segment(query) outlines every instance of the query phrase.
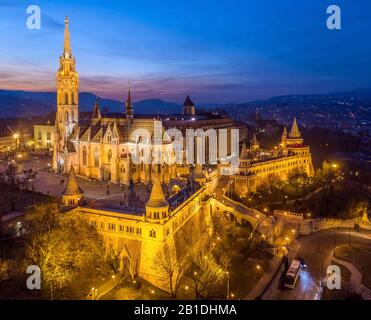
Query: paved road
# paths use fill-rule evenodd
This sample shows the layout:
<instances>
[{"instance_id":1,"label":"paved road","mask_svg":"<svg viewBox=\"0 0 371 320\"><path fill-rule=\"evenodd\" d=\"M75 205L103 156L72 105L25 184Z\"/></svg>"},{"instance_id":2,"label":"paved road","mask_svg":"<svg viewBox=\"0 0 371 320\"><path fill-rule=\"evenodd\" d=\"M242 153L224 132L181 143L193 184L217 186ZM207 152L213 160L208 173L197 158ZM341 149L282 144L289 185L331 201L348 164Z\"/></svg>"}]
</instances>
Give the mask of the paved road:
<instances>
[{"instance_id":1,"label":"paved road","mask_svg":"<svg viewBox=\"0 0 371 320\"><path fill-rule=\"evenodd\" d=\"M270 299L281 300L311 300L320 299L320 284L321 276L325 271L327 267L331 263L334 244L336 240L336 247L348 244L348 231L344 229L337 231L333 230L321 231L308 236L303 236L297 239L301 245L296 255L294 252L293 255L301 256L304 258L307 265L307 269L301 271L299 280L296 286L293 290L281 290L279 287L279 276L276 277L269 289L270 293L268 295ZM368 232L363 232L357 233L352 230L351 235L351 243L371 245L371 234Z\"/></svg>"}]
</instances>

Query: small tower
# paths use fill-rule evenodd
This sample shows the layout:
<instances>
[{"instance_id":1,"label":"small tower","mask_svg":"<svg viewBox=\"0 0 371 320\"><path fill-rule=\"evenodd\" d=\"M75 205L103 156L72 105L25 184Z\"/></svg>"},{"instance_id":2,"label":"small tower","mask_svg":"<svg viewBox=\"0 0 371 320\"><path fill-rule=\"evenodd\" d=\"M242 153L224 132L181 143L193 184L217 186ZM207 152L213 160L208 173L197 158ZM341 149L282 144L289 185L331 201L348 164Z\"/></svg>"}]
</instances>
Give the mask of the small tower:
<instances>
[{"instance_id":1,"label":"small tower","mask_svg":"<svg viewBox=\"0 0 371 320\"><path fill-rule=\"evenodd\" d=\"M259 144L257 139L256 136L255 131L253 137L253 138L251 142L251 151L253 152L258 150L259 148Z\"/></svg>"},{"instance_id":2,"label":"small tower","mask_svg":"<svg viewBox=\"0 0 371 320\"><path fill-rule=\"evenodd\" d=\"M193 169L191 179L196 182L199 186L203 186L206 184L206 180L207 180L205 175L202 170L202 165L200 164L196 164Z\"/></svg>"},{"instance_id":3,"label":"small tower","mask_svg":"<svg viewBox=\"0 0 371 320\"><path fill-rule=\"evenodd\" d=\"M163 192L160 182L160 178L159 180L157 176L154 180L152 189L149 200L146 204L146 219L153 222L158 222L163 223L169 216L169 204L165 198Z\"/></svg>"},{"instance_id":4,"label":"small tower","mask_svg":"<svg viewBox=\"0 0 371 320\"><path fill-rule=\"evenodd\" d=\"M194 115L196 114L195 110L195 106L191 99L190 98L188 94L184 102L183 107L183 113L186 115Z\"/></svg>"},{"instance_id":5,"label":"small tower","mask_svg":"<svg viewBox=\"0 0 371 320\"><path fill-rule=\"evenodd\" d=\"M125 104L126 118L131 119L133 118L134 112L132 103L131 98L131 92L130 85L129 83L128 96Z\"/></svg>"},{"instance_id":6,"label":"small tower","mask_svg":"<svg viewBox=\"0 0 371 320\"><path fill-rule=\"evenodd\" d=\"M296 119L295 117L290 131L287 137L286 142L286 147L296 147L296 148L303 145L303 139L301 136Z\"/></svg>"},{"instance_id":7,"label":"small tower","mask_svg":"<svg viewBox=\"0 0 371 320\"><path fill-rule=\"evenodd\" d=\"M239 158L239 165L240 167L244 167L248 166L249 162L249 156L248 152L245 141L243 144Z\"/></svg>"},{"instance_id":8,"label":"small tower","mask_svg":"<svg viewBox=\"0 0 371 320\"><path fill-rule=\"evenodd\" d=\"M297 123L296 118L295 116L293 122L289 135L290 138L299 138L301 137L301 133L300 133Z\"/></svg>"},{"instance_id":9,"label":"small tower","mask_svg":"<svg viewBox=\"0 0 371 320\"><path fill-rule=\"evenodd\" d=\"M94 106L92 118L93 120L97 120L101 119L101 115L99 102L99 98L97 96Z\"/></svg>"},{"instance_id":10,"label":"small tower","mask_svg":"<svg viewBox=\"0 0 371 320\"><path fill-rule=\"evenodd\" d=\"M282 134L281 143L281 144L283 148L286 147L287 139L287 130L286 126L284 126L284 130Z\"/></svg>"},{"instance_id":11,"label":"small tower","mask_svg":"<svg viewBox=\"0 0 371 320\"><path fill-rule=\"evenodd\" d=\"M83 191L80 187L78 183L77 179L73 165L71 165L67 182L66 186L63 192L62 193L62 202L64 206L77 206L79 202L83 195Z\"/></svg>"}]
</instances>

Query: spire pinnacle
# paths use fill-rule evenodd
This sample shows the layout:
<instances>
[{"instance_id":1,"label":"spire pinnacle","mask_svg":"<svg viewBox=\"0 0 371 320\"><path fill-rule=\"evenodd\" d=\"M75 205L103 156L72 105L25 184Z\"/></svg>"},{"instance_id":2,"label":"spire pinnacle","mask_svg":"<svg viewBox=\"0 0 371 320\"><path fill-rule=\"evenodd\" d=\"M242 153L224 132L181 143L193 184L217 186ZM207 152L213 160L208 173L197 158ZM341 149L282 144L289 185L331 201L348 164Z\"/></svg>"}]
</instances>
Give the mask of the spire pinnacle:
<instances>
[{"instance_id":1,"label":"spire pinnacle","mask_svg":"<svg viewBox=\"0 0 371 320\"><path fill-rule=\"evenodd\" d=\"M95 119L99 119L101 118L101 114L100 109L99 100L98 96L96 96L96 100L94 106L93 113L93 117L91 118Z\"/></svg>"},{"instance_id":2,"label":"spire pinnacle","mask_svg":"<svg viewBox=\"0 0 371 320\"><path fill-rule=\"evenodd\" d=\"M127 102L130 106L131 104L131 84L129 80L128 85L128 93Z\"/></svg>"},{"instance_id":3,"label":"spire pinnacle","mask_svg":"<svg viewBox=\"0 0 371 320\"><path fill-rule=\"evenodd\" d=\"M127 117L132 118L133 114L133 108L131 98L131 83L132 82L128 81L128 94L125 106L126 112Z\"/></svg>"},{"instance_id":4,"label":"spire pinnacle","mask_svg":"<svg viewBox=\"0 0 371 320\"><path fill-rule=\"evenodd\" d=\"M282 135L285 136L287 136L287 130L286 126L284 126L284 130Z\"/></svg>"},{"instance_id":5,"label":"spire pinnacle","mask_svg":"<svg viewBox=\"0 0 371 320\"><path fill-rule=\"evenodd\" d=\"M257 146L258 144L257 138L255 133L255 131L253 135L252 144L253 146Z\"/></svg>"},{"instance_id":6,"label":"spire pinnacle","mask_svg":"<svg viewBox=\"0 0 371 320\"><path fill-rule=\"evenodd\" d=\"M247 160L248 158L248 152L246 147L246 143L244 141L240 155L240 160Z\"/></svg>"},{"instance_id":7,"label":"spire pinnacle","mask_svg":"<svg viewBox=\"0 0 371 320\"><path fill-rule=\"evenodd\" d=\"M64 52L63 52L65 57L67 58L71 56L72 54L70 43L70 35L68 27L69 22L68 17L67 15L65 18L65 22L64 39Z\"/></svg>"},{"instance_id":8,"label":"spire pinnacle","mask_svg":"<svg viewBox=\"0 0 371 320\"><path fill-rule=\"evenodd\" d=\"M157 173L156 175L150 196L149 200L146 204L147 207L157 207L155 208L163 207L167 207L168 203L165 198L163 192Z\"/></svg>"},{"instance_id":9,"label":"spire pinnacle","mask_svg":"<svg viewBox=\"0 0 371 320\"><path fill-rule=\"evenodd\" d=\"M78 183L74 168L74 167L71 163L71 165L67 182L66 186L63 192L62 191L62 195L72 196L73 195L81 195L83 194L83 190L80 187Z\"/></svg>"},{"instance_id":10,"label":"spire pinnacle","mask_svg":"<svg viewBox=\"0 0 371 320\"><path fill-rule=\"evenodd\" d=\"M296 118L295 116L293 122L289 135L290 138L299 138L301 137L301 133L300 133L297 123Z\"/></svg>"}]
</instances>

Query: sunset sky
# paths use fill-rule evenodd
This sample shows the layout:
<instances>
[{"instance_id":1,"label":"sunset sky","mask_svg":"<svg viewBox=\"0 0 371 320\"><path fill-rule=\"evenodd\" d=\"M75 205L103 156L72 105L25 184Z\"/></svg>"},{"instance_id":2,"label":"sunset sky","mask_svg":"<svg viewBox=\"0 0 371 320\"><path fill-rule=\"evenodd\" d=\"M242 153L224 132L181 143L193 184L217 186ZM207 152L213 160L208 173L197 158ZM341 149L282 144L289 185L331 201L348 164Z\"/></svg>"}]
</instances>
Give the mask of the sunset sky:
<instances>
[{"instance_id":1,"label":"sunset sky","mask_svg":"<svg viewBox=\"0 0 371 320\"><path fill-rule=\"evenodd\" d=\"M191 94L193 100L200 102L240 102L286 94L321 93L371 87L371 4L370 0L338 1L312 0L305 1L289 0L177 1L144 0L128 1L80 1L72 0L56 1L50 0L34 1L0 0L0 89L55 91L55 75L63 45L64 16L69 15L72 51L75 57L80 78L80 91L90 91L105 97L122 99L126 96L127 82L131 80L134 100L149 98L160 98L168 101L181 102L186 94ZM342 10L342 30L327 30L326 25L326 7L332 4L338 4ZM26 28L26 7L31 4L38 4L41 9L41 30L30 30Z\"/></svg>"}]
</instances>

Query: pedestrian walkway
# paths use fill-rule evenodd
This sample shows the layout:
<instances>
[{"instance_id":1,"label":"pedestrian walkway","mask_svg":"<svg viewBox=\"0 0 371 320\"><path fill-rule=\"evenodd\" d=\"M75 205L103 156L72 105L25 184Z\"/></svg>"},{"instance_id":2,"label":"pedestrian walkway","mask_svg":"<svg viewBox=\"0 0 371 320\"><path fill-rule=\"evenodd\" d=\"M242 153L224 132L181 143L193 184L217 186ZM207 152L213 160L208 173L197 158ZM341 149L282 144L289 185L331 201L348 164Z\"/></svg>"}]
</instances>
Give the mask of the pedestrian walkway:
<instances>
[{"instance_id":1,"label":"pedestrian walkway","mask_svg":"<svg viewBox=\"0 0 371 320\"><path fill-rule=\"evenodd\" d=\"M86 300L98 300L103 296L116 287L123 280L123 276L121 275L112 275L111 278L100 285L96 287L91 288L90 293L86 296Z\"/></svg>"}]
</instances>

